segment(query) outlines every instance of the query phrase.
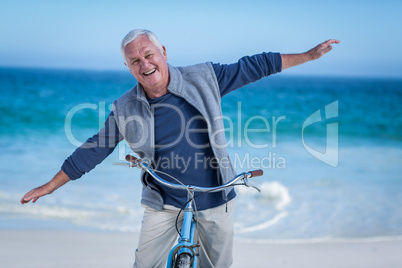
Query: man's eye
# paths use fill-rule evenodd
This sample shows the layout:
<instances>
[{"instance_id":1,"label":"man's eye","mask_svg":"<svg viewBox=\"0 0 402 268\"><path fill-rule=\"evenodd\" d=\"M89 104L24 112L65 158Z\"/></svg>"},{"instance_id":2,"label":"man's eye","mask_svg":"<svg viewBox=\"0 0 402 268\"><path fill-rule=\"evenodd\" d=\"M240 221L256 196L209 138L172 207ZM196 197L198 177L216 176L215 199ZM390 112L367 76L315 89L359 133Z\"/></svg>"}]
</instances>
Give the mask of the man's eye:
<instances>
[{"instance_id":1,"label":"man's eye","mask_svg":"<svg viewBox=\"0 0 402 268\"><path fill-rule=\"evenodd\" d=\"M139 60L134 60L133 62L132 60L132 65L135 65L139 63Z\"/></svg>"},{"instance_id":2,"label":"man's eye","mask_svg":"<svg viewBox=\"0 0 402 268\"><path fill-rule=\"evenodd\" d=\"M153 54L150 54L145 57L148 59L152 58Z\"/></svg>"}]
</instances>

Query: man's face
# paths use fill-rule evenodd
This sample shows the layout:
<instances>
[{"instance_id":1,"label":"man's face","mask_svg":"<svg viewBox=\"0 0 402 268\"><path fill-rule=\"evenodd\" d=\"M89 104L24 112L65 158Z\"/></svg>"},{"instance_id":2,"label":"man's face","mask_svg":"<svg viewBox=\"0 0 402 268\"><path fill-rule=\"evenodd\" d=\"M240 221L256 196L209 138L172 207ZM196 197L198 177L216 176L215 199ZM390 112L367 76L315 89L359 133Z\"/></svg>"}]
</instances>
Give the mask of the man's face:
<instances>
[{"instance_id":1,"label":"man's face","mask_svg":"<svg viewBox=\"0 0 402 268\"><path fill-rule=\"evenodd\" d=\"M165 48L163 46L163 55L161 52L149 39L146 35L143 35L138 38L127 45L124 50L125 60L126 60L125 64L129 69L131 73L142 86L148 95L152 98L152 93L157 92L166 91L169 80L169 75L167 62L167 56Z\"/></svg>"}]
</instances>

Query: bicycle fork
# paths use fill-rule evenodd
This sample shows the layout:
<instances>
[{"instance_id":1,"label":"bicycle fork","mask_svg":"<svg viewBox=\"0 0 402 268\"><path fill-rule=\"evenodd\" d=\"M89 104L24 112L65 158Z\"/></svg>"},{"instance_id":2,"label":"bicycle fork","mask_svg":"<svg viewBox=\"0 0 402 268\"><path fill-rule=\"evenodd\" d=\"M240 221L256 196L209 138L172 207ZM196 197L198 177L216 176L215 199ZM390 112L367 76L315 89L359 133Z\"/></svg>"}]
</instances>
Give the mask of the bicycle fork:
<instances>
[{"instance_id":1,"label":"bicycle fork","mask_svg":"<svg viewBox=\"0 0 402 268\"><path fill-rule=\"evenodd\" d=\"M192 203L190 200L186 206L184 212L184 217L179 239L177 245L173 247L169 254L167 265L168 268L173 267L176 260L182 254L186 254L190 256L191 266L187 267L197 268L197 262L198 256L196 252L196 248L200 246L197 244L195 244L194 237L195 237L196 221L194 218ZM190 192L189 195L193 195Z\"/></svg>"}]
</instances>

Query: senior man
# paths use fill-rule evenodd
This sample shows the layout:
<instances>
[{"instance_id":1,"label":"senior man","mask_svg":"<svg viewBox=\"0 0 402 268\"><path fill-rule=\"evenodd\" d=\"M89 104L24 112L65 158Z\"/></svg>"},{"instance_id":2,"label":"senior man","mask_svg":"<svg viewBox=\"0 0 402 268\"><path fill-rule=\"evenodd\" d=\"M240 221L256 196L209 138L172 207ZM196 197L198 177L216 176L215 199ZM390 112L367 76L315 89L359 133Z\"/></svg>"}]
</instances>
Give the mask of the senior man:
<instances>
[{"instance_id":1,"label":"senior man","mask_svg":"<svg viewBox=\"0 0 402 268\"><path fill-rule=\"evenodd\" d=\"M247 84L290 67L317 59L332 49L332 44L340 42L332 39L318 45L305 53L295 54L264 53L252 56L243 57L236 63L228 65L214 64L209 62L185 67L175 67L168 64L166 49L152 32L140 29L129 32L122 41L121 48L125 64L138 82L136 86L116 100L103 128L68 157L59 171L51 181L30 191L21 199L21 203L35 202L38 198L51 193L69 181L77 179L103 161L114 149L121 140L125 139L134 152L158 170L167 174L161 176L171 182L170 176L177 178L183 183L201 186L216 186L224 183L235 177L235 172L228 156L220 103L223 96ZM175 222L178 211L186 201L186 192L167 189L144 174L142 178L144 184L141 202L145 209L142 224L138 247L136 251L134 267L164 267L170 250L177 237ZM201 195L194 200L198 210L200 254L200 267L229 267L232 263L233 233L233 215L235 192L233 188L221 193L210 193Z\"/></svg>"}]
</instances>

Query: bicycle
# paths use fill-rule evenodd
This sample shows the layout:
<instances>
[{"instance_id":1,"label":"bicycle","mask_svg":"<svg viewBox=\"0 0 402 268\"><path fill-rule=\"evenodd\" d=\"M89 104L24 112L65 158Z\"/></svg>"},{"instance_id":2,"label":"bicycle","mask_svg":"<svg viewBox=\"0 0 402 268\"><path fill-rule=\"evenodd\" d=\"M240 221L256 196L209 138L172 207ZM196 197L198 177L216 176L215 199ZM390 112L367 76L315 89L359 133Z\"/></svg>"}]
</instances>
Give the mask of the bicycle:
<instances>
[{"instance_id":1,"label":"bicycle","mask_svg":"<svg viewBox=\"0 0 402 268\"><path fill-rule=\"evenodd\" d=\"M131 155L127 155L126 159L129 163L114 163L114 165L121 165L141 168L142 170L150 175L157 181L164 186L179 190L186 190L188 194L187 202L179 212L176 221L176 228L179 234L179 239L177 244L172 249L169 254L166 268L196 268L198 257L197 249L200 245L195 243L194 236L197 226L197 211L195 203L193 203L194 198L197 197L194 192L199 192L200 194L208 192L216 192L221 191L228 187L243 185L248 187L252 187L259 191L260 191L256 186L252 185L247 180L252 177L263 176L263 170L256 170L242 173L237 176L226 184L215 187L201 187L182 184L180 181L172 177L178 184L168 182L160 177L156 174L157 170L152 169L149 165L145 163L141 160ZM178 228L178 220L182 210L184 213L184 217L180 232Z\"/></svg>"}]
</instances>

